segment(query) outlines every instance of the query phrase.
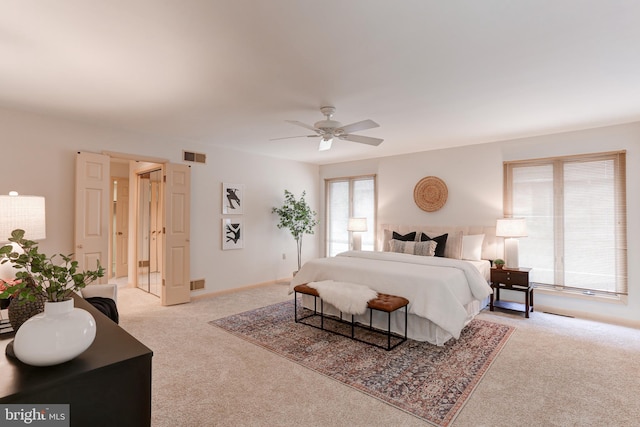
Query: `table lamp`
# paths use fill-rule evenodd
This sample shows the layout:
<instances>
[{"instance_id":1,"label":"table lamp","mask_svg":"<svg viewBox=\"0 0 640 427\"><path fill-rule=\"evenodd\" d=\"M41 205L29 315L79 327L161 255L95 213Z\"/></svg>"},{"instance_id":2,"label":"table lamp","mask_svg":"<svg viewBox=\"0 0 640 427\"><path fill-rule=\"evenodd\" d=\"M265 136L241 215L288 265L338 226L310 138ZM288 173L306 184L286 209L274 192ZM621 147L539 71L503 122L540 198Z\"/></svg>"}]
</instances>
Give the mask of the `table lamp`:
<instances>
[{"instance_id":1,"label":"table lamp","mask_svg":"<svg viewBox=\"0 0 640 427\"><path fill-rule=\"evenodd\" d=\"M527 236L526 222L525 218L503 218L497 220L496 229L496 237L505 237L505 266L509 268L519 269L518 252L518 238Z\"/></svg>"},{"instance_id":2,"label":"table lamp","mask_svg":"<svg viewBox=\"0 0 640 427\"><path fill-rule=\"evenodd\" d=\"M18 229L25 230L25 238L31 240L41 240L46 238L45 211L45 198L40 196L21 196L16 192L12 191L9 195L0 195L0 247L8 242L13 230ZM0 265L0 279L13 280L15 277L15 270L9 262ZM20 249L13 243L14 251Z\"/></svg>"},{"instance_id":3,"label":"table lamp","mask_svg":"<svg viewBox=\"0 0 640 427\"><path fill-rule=\"evenodd\" d=\"M348 226L347 230L352 232L352 250L359 251L361 250L361 233L367 231L367 218L349 218Z\"/></svg>"}]
</instances>

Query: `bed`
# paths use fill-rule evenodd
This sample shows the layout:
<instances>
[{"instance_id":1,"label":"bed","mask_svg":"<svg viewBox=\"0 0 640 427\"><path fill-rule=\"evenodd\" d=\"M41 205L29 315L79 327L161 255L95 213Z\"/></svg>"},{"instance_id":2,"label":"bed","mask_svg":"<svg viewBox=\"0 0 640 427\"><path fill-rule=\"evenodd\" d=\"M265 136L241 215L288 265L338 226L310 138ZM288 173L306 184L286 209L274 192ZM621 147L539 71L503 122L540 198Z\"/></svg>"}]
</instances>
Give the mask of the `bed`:
<instances>
[{"instance_id":1,"label":"bed","mask_svg":"<svg viewBox=\"0 0 640 427\"><path fill-rule=\"evenodd\" d=\"M490 261L501 248L495 236L495 228L487 227L428 227L397 227L385 224L379 232L380 240L378 251L348 251L334 257L314 259L304 264L290 284L290 293L297 284L328 280L363 284L378 292L402 296L409 300L409 318L408 337L418 341L425 341L437 345L442 345L452 338L457 339L465 326L487 303L491 290L488 284ZM424 256L389 251L394 232L406 236L415 231L414 243L424 239L423 234L429 237L448 235L444 253L440 252L438 256ZM475 259L463 259L464 241L484 234L480 250L476 248ZM391 330L397 333L404 332L404 313L395 313L391 320ZM373 325L386 330L387 315L373 312ZM303 305L313 309L313 297L303 296ZM338 310L326 303L325 313L338 315ZM357 322L368 323L369 313L356 317ZM410 247L419 246L409 242Z\"/></svg>"}]
</instances>

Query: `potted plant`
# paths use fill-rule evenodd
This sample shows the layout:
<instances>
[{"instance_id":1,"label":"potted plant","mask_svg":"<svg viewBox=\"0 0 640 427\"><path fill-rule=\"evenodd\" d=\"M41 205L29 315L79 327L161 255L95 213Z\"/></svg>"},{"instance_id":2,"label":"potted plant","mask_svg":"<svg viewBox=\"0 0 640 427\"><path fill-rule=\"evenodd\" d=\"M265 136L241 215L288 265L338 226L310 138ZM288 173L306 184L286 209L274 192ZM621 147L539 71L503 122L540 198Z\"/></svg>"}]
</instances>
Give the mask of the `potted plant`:
<instances>
[{"instance_id":1,"label":"potted plant","mask_svg":"<svg viewBox=\"0 0 640 427\"><path fill-rule=\"evenodd\" d=\"M12 262L13 266L18 269L14 282L5 285L5 290L0 294L0 298L6 298L13 297L19 300L34 301L41 295L49 302L59 302L70 299L72 293L78 291L104 274L104 270L98 262L98 270L78 272L78 262L71 259L72 255L55 255L50 257L38 252L38 243L24 238L25 231L18 229L12 232L12 236L8 240L14 243L21 249L22 253L15 251L13 245L6 245L0 248L1 263ZM54 263L55 256L60 256L64 263L60 265Z\"/></svg>"},{"instance_id":2,"label":"potted plant","mask_svg":"<svg viewBox=\"0 0 640 427\"><path fill-rule=\"evenodd\" d=\"M39 252L37 243L24 238L25 231L18 229L13 231L9 240L21 250L17 250L10 244L0 248L0 263L10 262L17 271L15 281L5 283L0 298L13 298L19 305L44 299L44 312L29 318L17 329L13 345L13 351L16 357L25 363L37 366L45 366L61 363L76 357L90 346L95 337L95 319L86 311L75 307L71 295L105 274L104 269L97 262L97 270L78 272L78 262L71 259L71 255L56 255L50 257ZM60 256L62 260L61 265L54 262L56 256Z\"/></svg>"},{"instance_id":3,"label":"potted plant","mask_svg":"<svg viewBox=\"0 0 640 427\"><path fill-rule=\"evenodd\" d=\"M297 245L298 271L301 267L302 238L304 234L314 234L313 229L318 223L315 217L317 213L311 209L305 200L306 191L303 191L299 200L296 200L295 196L287 190L284 190L285 202L282 207L278 208L274 207L271 213L276 213L279 217L278 228L288 228L296 241Z\"/></svg>"},{"instance_id":4,"label":"potted plant","mask_svg":"<svg viewBox=\"0 0 640 427\"><path fill-rule=\"evenodd\" d=\"M493 261L493 262L497 269L503 269L504 265L505 265L505 261L502 259L499 258Z\"/></svg>"}]
</instances>

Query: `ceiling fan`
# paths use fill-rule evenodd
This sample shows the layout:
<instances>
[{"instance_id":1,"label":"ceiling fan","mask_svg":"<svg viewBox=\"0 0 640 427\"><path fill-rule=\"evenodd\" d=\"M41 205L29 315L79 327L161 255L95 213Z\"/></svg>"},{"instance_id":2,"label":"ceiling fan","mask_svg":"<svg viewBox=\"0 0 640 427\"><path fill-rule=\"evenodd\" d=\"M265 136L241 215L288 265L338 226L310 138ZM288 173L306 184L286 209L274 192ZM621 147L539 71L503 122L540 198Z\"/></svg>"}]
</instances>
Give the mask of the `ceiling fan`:
<instances>
[{"instance_id":1,"label":"ceiling fan","mask_svg":"<svg viewBox=\"0 0 640 427\"><path fill-rule=\"evenodd\" d=\"M316 134L270 139L276 140L305 137L320 137L319 151L330 150L334 138L376 146L380 145L383 141L383 139L351 134L353 132L379 127L377 123L371 120L365 120L343 126L341 123L332 119L336 107L330 106L325 106L320 108L321 113L327 118L317 122L312 126L299 121L287 120L287 122L314 131Z\"/></svg>"}]
</instances>

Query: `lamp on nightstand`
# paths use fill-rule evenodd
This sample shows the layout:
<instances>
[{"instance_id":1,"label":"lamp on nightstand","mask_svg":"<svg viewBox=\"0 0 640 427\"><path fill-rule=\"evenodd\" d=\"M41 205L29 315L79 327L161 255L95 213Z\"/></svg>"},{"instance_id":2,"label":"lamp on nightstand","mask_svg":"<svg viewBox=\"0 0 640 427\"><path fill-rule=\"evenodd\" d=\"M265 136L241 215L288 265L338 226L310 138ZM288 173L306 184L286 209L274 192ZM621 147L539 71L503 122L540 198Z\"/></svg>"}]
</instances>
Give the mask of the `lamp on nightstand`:
<instances>
[{"instance_id":1,"label":"lamp on nightstand","mask_svg":"<svg viewBox=\"0 0 640 427\"><path fill-rule=\"evenodd\" d=\"M503 218L497 220L496 229L496 237L505 237L505 252L506 268L519 268L518 253L518 238L527 236L526 221L524 218Z\"/></svg>"},{"instance_id":2,"label":"lamp on nightstand","mask_svg":"<svg viewBox=\"0 0 640 427\"><path fill-rule=\"evenodd\" d=\"M349 218L348 226L347 230L352 232L352 250L361 251L361 233L367 231L367 218Z\"/></svg>"}]
</instances>

